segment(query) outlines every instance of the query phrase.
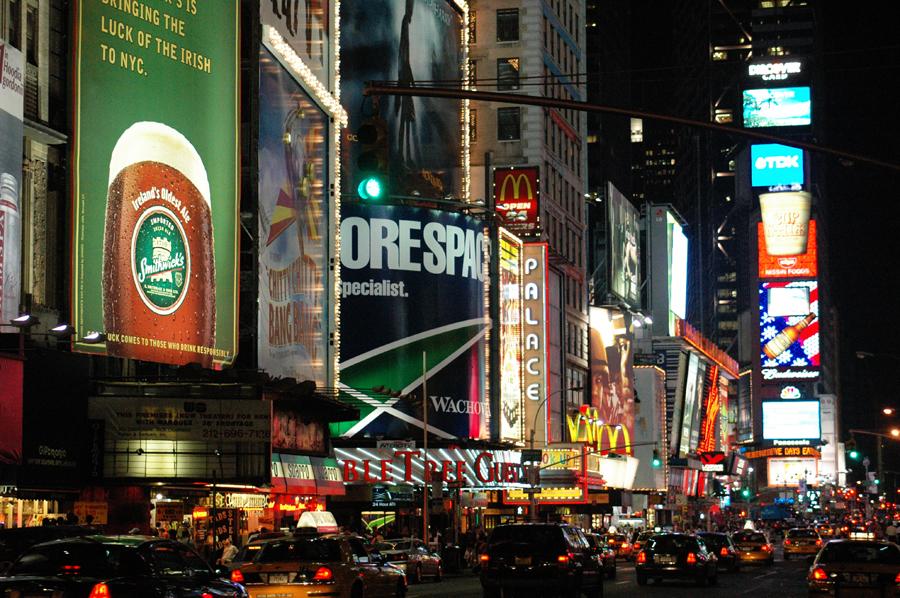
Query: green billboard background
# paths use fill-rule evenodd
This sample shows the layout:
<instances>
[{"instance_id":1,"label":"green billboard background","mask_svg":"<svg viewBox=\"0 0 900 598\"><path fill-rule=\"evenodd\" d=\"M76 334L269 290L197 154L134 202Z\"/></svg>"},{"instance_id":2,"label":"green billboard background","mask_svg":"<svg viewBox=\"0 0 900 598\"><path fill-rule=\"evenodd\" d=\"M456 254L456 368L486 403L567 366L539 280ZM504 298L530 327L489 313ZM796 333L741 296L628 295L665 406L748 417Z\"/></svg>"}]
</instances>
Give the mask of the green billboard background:
<instances>
[{"instance_id":1,"label":"green billboard background","mask_svg":"<svg viewBox=\"0 0 900 598\"><path fill-rule=\"evenodd\" d=\"M214 243L216 306L216 336L214 358L216 366L231 364L237 348L237 231L239 180L239 9L235 0L155 0L127 4L88 0L74 2L74 42L76 54L74 75L73 214L72 322L79 338L90 331L103 331L102 278L105 211L111 153L121 133L137 121L162 122L182 133L195 146L207 171L210 186ZM105 354L106 346L75 342L76 350Z\"/></svg>"}]
</instances>

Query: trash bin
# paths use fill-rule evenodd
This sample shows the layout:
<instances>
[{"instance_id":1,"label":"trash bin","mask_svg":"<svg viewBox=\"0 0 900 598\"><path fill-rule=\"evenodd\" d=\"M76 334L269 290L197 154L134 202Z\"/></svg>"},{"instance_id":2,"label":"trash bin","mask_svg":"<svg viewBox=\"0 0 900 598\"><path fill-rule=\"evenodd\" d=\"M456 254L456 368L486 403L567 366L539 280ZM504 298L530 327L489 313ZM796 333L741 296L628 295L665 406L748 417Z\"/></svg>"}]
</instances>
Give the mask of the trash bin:
<instances>
[{"instance_id":1,"label":"trash bin","mask_svg":"<svg viewBox=\"0 0 900 598\"><path fill-rule=\"evenodd\" d=\"M443 566L443 570L448 573L456 573L461 572L463 552L461 548L457 545L446 545L442 554Z\"/></svg>"}]
</instances>

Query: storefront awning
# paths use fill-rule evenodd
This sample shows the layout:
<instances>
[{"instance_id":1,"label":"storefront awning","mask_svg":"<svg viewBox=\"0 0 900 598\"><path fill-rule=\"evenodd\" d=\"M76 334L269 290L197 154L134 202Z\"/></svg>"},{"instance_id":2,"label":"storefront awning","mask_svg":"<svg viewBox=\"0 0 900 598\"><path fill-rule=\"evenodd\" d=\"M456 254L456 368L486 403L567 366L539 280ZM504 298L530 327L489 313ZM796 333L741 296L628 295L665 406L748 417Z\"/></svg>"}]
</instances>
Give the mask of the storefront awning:
<instances>
[{"instance_id":1,"label":"storefront awning","mask_svg":"<svg viewBox=\"0 0 900 598\"><path fill-rule=\"evenodd\" d=\"M345 491L340 469L335 459L294 455L278 453L272 453L272 492L278 494L323 495L344 495Z\"/></svg>"}]
</instances>

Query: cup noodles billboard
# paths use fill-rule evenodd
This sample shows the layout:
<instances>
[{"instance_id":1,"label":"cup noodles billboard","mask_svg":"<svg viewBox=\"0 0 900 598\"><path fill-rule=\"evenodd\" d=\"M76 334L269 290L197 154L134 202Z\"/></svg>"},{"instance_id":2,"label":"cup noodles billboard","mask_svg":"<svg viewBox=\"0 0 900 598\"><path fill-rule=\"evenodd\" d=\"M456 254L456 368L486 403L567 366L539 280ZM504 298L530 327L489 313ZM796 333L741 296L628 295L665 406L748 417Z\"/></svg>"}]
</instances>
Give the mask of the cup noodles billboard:
<instances>
[{"instance_id":1,"label":"cup noodles billboard","mask_svg":"<svg viewBox=\"0 0 900 598\"><path fill-rule=\"evenodd\" d=\"M760 361L763 381L778 381L792 379L809 379L818 377L818 369L820 365L819 340L819 317L818 285L816 280L783 282L763 282L759 284L760 330Z\"/></svg>"},{"instance_id":2,"label":"cup noodles billboard","mask_svg":"<svg viewBox=\"0 0 900 598\"><path fill-rule=\"evenodd\" d=\"M759 279L784 278L817 278L817 253L816 224L815 220L810 220L808 227L808 238L806 252L791 256L773 256L767 250L765 231L763 223L758 223L758 275Z\"/></svg>"}]
</instances>

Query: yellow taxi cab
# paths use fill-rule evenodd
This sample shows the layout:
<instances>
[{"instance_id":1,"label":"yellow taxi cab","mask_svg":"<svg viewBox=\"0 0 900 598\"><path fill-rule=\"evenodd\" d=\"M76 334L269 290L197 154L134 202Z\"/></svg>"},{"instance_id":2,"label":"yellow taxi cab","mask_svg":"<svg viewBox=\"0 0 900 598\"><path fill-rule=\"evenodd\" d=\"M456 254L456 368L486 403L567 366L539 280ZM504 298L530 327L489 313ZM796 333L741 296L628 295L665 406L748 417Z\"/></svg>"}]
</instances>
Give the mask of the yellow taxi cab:
<instances>
[{"instance_id":1,"label":"yellow taxi cab","mask_svg":"<svg viewBox=\"0 0 900 598\"><path fill-rule=\"evenodd\" d=\"M298 529L293 536L257 541L261 548L254 552L253 560L231 571L231 581L242 584L251 598L309 598L326 596L344 598L404 598L407 591L407 581L404 573L389 563L383 555L368 550L363 538L334 533L322 533L313 529Z\"/></svg>"},{"instance_id":2,"label":"yellow taxi cab","mask_svg":"<svg viewBox=\"0 0 900 598\"><path fill-rule=\"evenodd\" d=\"M823 543L821 538L815 530L802 528L792 528L786 532L783 542L783 552L785 560L789 560L791 556L798 555L812 555L817 554Z\"/></svg>"},{"instance_id":3,"label":"yellow taxi cab","mask_svg":"<svg viewBox=\"0 0 900 598\"><path fill-rule=\"evenodd\" d=\"M774 549L765 534L751 530L742 530L733 534L732 539L737 549L737 553L740 563L763 563L767 566L772 566L774 563Z\"/></svg>"},{"instance_id":4,"label":"yellow taxi cab","mask_svg":"<svg viewBox=\"0 0 900 598\"><path fill-rule=\"evenodd\" d=\"M615 549L617 558L623 558L627 560L631 558L633 554L633 549L627 535L618 533L608 533L602 538L610 548Z\"/></svg>"},{"instance_id":5,"label":"yellow taxi cab","mask_svg":"<svg viewBox=\"0 0 900 598\"><path fill-rule=\"evenodd\" d=\"M835 527L829 524L821 524L816 527L816 531L822 539L831 538L835 536Z\"/></svg>"}]
</instances>

